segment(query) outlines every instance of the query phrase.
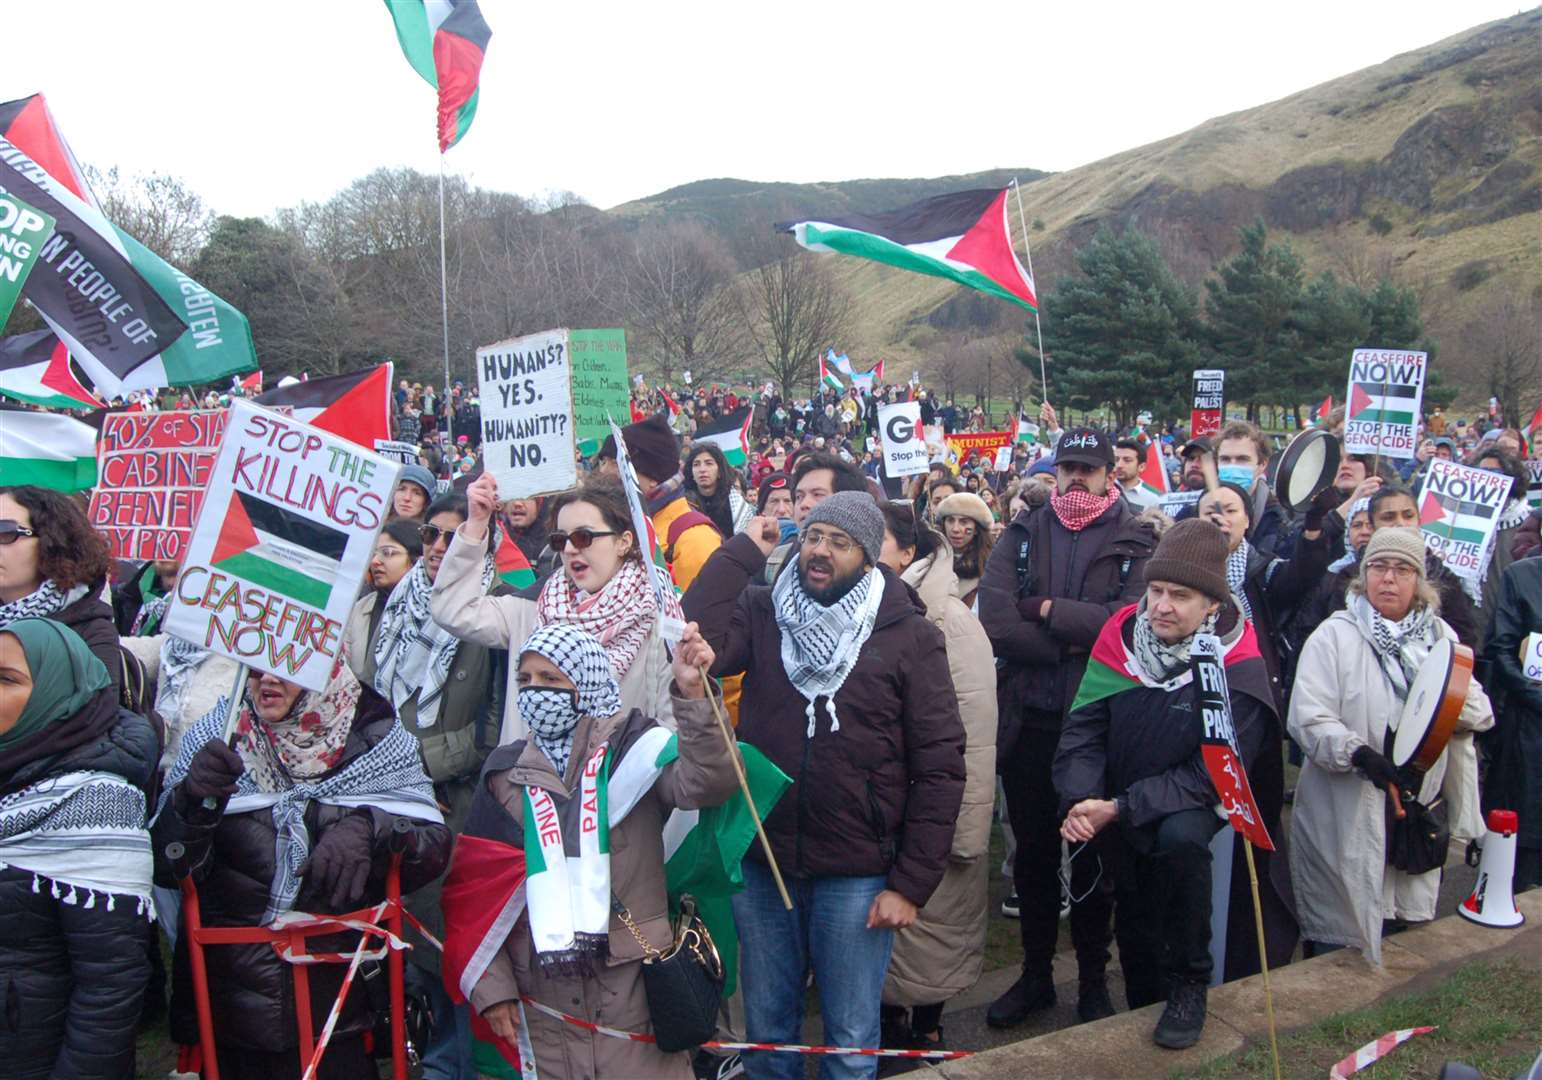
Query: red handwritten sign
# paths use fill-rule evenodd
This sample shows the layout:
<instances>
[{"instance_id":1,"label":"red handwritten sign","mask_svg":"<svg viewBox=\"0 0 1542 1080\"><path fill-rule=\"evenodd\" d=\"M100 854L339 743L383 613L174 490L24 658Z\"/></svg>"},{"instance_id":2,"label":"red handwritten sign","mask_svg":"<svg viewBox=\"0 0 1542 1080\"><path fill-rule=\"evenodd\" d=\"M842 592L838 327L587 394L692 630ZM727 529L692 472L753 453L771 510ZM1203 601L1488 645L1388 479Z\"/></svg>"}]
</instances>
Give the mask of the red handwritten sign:
<instances>
[{"instance_id":1,"label":"red handwritten sign","mask_svg":"<svg viewBox=\"0 0 1542 1080\"><path fill-rule=\"evenodd\" d=\"M106 537L113 557L134 560L180 560L185 550L214 465L227 418L227 411L129 412L107 415L98 442L99 482L87 509L92 525Z\"/></svg>"}]
</instances>

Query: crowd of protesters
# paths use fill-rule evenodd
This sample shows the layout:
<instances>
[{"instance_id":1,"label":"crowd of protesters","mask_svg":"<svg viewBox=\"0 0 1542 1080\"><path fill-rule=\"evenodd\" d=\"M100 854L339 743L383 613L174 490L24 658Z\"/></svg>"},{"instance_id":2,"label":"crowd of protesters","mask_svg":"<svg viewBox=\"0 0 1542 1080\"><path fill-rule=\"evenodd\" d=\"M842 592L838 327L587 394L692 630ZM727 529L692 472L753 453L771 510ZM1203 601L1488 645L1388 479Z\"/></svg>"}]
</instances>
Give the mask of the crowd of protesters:
<instances>
[{"instance_id":1,"label":"crowd of protesters","mask_svg":"<svg viewBox=\"0 0 1542 1080\"><path fill-rule=\"evenodd\" d=\"M10 917L0 924L0 1058L17 1078L132 1076L136 1031L167 1023L177 1044L200 1042L180 882L192 878L207 926L267 925L289 912L342 913L382 902L394 862L409 912L436 938L453 937L441 897L477 885L452 871L461 837L506 834L546 849L548 829L577 830L605 752L607 782L636 786L602 853L558 837L572 869L493 924L472 978L461 983L420 936L407 963L422 1076L472 1080L479 1039L533 1055L538 1076L801 1078L805 1059L791 1053L676 1054L592 1029L653 1030L643 962L675 941L665 883L666 819L735 798L738 749L717 726L715 697L749 746L791 779L744 858L733 906L741 997L722 1022L751 1042L801 1044L811 981L828 1045L945 1049L944 1009L982 973L993 872L1011 883L1002 913L1019 920L1021 976L988 1007L987 1023L1008 1029L1054 1005L1061 920L1068 919L1080 1022L1117 1011L1106 970L1117 939L1127 1008L1161 1003L1154 1041L1178 1049L1201 1037L1208 986L1258 972L1252 893L1219 804L1202 756L1190 656L1198 634L1218 639L1237 744L1267 829L1291 842L1257 860L1270 966L1348 946L1379 963L1383 937L1434 916L1442 865L1408 861L1386 808L1390 791L1443 805L1453 841L1480 839L1487 808L1519 812L1518 891L1542 882L1542 690L1518 657L1542 626L1542 516L1528 507L1527 441L1514 428L1429 417L1414 461L1345 454L1331 484L1298 514L1272 493L1278 443L1243 420L1192 440L1180 428L1067 426L1048 405L995 418L908 384L785 398L772 387L638 387L623 439L664 566L637 532L609 439L571 492L509 499L481 466L475 389L403 381L393 394L393 434L421 449L401 477L325 687L317 692L257 671L232 691L235 662L163 632L175 562L114 563L75 498L31 486L0 489L0 893ZM267 944L208 949L208 993L223 1076L281 1080L302 1073L289 964ZM1422 543L1418 506L1427 461L1460 460L1511 478L1491 557L1477 581L1455 576ZM1445 639L1469 645L1479 660L1455 734L1434 768L1413 778L1392 764L1389 733L1429 652ZM384 1049L385 999L356 989L340 1012L319 1076L359 1078ZM942 432L925 475L888 477L875 430L880 405L908 399ZM311 1016L318 1027L341 989L343 966L311 968ZM749 410L753 419L742 465L705 437ZM535 584L516 589L495 571L507 543L535 570ZM871 1077L874 1057L828 1056L821 1077ZM173 393L134 407L218 407L227 396ZM1007 432L989 452L956 452L947 434ZM1152 455L1187 499L1164 500L1146 480ZM340 928L309 948L351 954L359 935ZM989 857L995 821L1008 841L1005 867Z\"/></svg>"}]
</instances>

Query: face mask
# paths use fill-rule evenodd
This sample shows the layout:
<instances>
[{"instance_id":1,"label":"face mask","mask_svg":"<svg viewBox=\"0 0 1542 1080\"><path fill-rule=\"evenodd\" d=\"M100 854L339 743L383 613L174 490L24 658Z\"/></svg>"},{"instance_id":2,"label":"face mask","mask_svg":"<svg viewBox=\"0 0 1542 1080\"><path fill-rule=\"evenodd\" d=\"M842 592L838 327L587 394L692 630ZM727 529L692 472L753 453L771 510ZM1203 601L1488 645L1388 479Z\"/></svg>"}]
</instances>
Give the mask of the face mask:
<instances>
[{"instance_id":1,"label":"face mask","mask_svg":"<svg viewBox=\"0 0 1542 1080\"><path fill-rule=\"evenodd\" d=\"M1256 473L1253 467L1244 465L1224 465L1219 465L1218 476L1220 483L1232 483L1246 491L1250 491L1256 479Z\"/></svg>"},{"instance_id":2,"label":"face mask","mask_svg":"<svg viewBox=\"0 0 1542 1080\"><path fill-rule=\"evenodd\" d=\"M528 686L520 689L517 696L517 705L520 716L534 735L549 740L559 739L574 729L580 717L577 690Z\"/></svg>"}]
</instances>

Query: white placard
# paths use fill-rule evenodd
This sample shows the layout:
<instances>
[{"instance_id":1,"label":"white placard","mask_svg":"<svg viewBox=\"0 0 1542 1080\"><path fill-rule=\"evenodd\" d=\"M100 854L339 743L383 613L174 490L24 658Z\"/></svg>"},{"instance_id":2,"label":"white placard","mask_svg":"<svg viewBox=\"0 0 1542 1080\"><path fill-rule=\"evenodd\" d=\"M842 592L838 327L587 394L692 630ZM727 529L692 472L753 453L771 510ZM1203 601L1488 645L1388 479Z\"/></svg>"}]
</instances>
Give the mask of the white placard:
<instances>
[{"instance_id":1,"label":"white placard","mask_svg":"<svg viewBox=\"0 0 1542 1080\"><path fill-rule=\"evenodd\" d=\"M928 470L928 450L920 419L920 406L918 402L903 402L882 406L878 411L879 433L884 455L884 472L888 477L900 477L924 473Z\"/></svg>"},{"instance_id":2,"label":"white placard","mask_svg":"<svg viewBox=\"0 0 1542 1080\"><path fill-rule=\"evenodd\" d=\"M419 447L408 441L375 439L374 446L376 452L386 458L406 464L418 464Z\"/></svg>"},{"instance_id":3,"label":"white placard","mask_svg":"<svg viewBox=\"0 0 1542 1080\"><path fill-rule=\"evenodd\" d=\"M1426 352L1361 348L1353 351L1347 390L1344 435L1345 453L1379 453L1385 457L1412 460L1416 455L1417 430L1427 369Z\"/></svg>"},{"instance_id":4,"label":"white placard","mask_svg":"<svg viewBox=\"0 0 1542 1080\"><path fill-rule=\"evenodd\" d=\"M1430 461L1427 475L1419 494L1419 516L1426 547L1437 555L1453 573L1468 580L1479 581L1485 568L1512 480L1508 475L1469 467L1437 458Z\"/></svg>"},{"instance_id":5,"label":"white placard","mask_svg":"<svg viewBox=\"0 0 1542 1080\"><path fill-rule=\"evenodd\" d=\"M556 329L478 348L477 363L483 442L483 466L497 481L499 499L528 498L561 492L577 485L568 329Z\"/></svg>"},{"instance_id":6,"label":"white placard","mask_svg":"<svg viewBox=\"0 0 1542 1080\"><path fill-rule=\"evenodd\" d=\"M345 624L357 596L401 466L350 441L242 399L235 398L164 626L167 633L315 691L323 688L340 653Z\"/></svg>"},{"instance_id":7,"label":"white placard","mask_svg":"<svg viewBox=\"0 0 1542 1080\"><path fill-rule=\"evenodd\" d=\"M994 464L994 471L999 472L1005 472L1010 470L1012 461L1013 447L1009 446L1005 446L997 449Z\"/></svg>"},{"instance_id":8,"label":"white placard","mask_svg":"<svg viewBox=\"0 0 1542 1080\"><path fill-rule=\"evenodd\" d=\"M1534 509L1542 506L1542 461L1534 460L1527 460L1525 464L1528 470L1528 479L1527 502Z\"/></svg>"},{"instance_id":9,"label":"white placard","mask_svg":"<svg viewBox=\"0 0 1542 1080\"><path fill-rule=\"evenodd\" d=\"M1524 675L1528 679L1535 682L1542 682L1542 633L1531 633L1526 638L1521 657Z\"/></svg>"}]
</instances>

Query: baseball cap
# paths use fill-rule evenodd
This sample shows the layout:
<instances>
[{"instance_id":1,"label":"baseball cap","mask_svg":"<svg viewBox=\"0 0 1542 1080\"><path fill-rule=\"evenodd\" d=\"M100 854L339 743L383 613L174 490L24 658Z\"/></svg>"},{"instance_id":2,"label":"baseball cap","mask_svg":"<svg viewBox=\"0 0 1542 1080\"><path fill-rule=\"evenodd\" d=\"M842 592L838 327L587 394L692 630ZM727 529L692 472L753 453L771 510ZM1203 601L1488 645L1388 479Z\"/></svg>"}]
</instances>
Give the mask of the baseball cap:
<instances>
[{"instance_id":1,"label":"baseball cap","mask_svg":"<svg viewBox=\"0 0 1542 1080\"><path fill-rule=\"evenodd\" d=\"M1112 445L1104 433L1093 427L1077 427L1065 431L1055 449L1055 462L1060 463L1079 463L1095 467L1112 467L1114 460Z\"/></svg>"},{"instance_id":2,"label":"baseball cap","mask_svg":"<svg viewBox=\"0 0 1542 1080\"><path fill-rule=\"evenodd\" d=\"M1190 440L1182 446L1181 456L1187 458L1191 453L1202 452L1207 454L1213 452L1213 444L1210 438L1202 436Z\"/></svg>"}]
</instances>

